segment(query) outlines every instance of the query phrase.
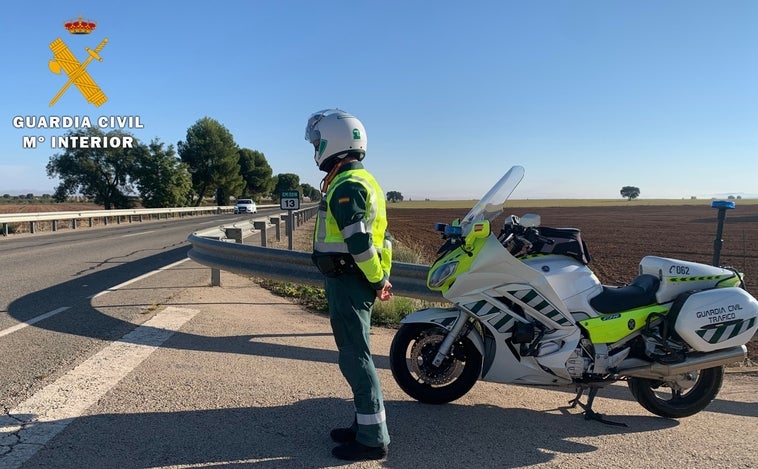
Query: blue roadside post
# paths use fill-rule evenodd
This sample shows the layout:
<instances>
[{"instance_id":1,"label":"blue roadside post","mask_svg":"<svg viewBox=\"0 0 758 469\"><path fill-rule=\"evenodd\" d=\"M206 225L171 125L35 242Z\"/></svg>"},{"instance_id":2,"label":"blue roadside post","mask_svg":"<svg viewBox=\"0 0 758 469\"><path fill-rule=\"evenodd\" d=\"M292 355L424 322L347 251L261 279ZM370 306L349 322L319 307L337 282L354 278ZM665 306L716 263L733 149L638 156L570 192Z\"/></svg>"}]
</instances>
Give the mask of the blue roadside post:
<instances>
[{"instance_id":1,"label":"blue roadside post","mask_svg":"<svg viewBox=\"0 0 758 469\"><path fill-rule=\"evenodd\" d=\"M732 201L712 201L711 208L715 208L718 209L718 217L716 238L714 241L714 253L712 263L715 266L719 266L720 260L720 254L723 243L722 234L723 236L723 227L726 214L726 210L735 208L735 203Z\"/></svg>"}]
</instances>

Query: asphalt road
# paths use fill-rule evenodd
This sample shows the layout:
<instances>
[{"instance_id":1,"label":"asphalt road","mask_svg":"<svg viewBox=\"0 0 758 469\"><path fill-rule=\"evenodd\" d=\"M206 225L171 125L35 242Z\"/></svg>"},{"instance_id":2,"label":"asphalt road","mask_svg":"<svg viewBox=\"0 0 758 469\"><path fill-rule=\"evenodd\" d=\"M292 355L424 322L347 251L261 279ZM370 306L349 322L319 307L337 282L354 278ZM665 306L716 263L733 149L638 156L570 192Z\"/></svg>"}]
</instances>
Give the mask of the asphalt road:
<instances>
[{"instance_id":1,"label":"asphalt road","mask_svg":"<svg viewBox=\"0 0 758 469\"><path fill-rule=\"evenodd\" d=\"M263 468L332 467L343 463L330 457L329 428L346 424L351 418L350 393L336 366L336 353L327 318L310 313L236 275L222 273L222 287L209 287L210 269L185 259L188 233L220 221L198 217L185 226L173 225L148 233L163 222L116 228L109 232L0 240L0 257L12 268L0 291L2 303L0 345L3 367L0 394L5 413L0 416L0 467L46 468L249 467ZM572 392L481 383L459 401L441 406L422 405L407 397L392 380L387 358L393 330L375 329L371 340L384 390L392 444L387 461L354 464L349 467L430 468L587 467L758 467L754 446L758 430L758 377L750 373L729 373L719 396L705 411L686 419L672 420L654 417L639 406L623 384L610 386L595 401L595 410L629 426L617 427L583 419L578 410L567 408ZM22 322L64 307L69 308L22 329L11 330ZM147 238L156 238L155 244L143 244Z\"/></svg>"},{"instance_id":2,"label":"asphalt road","mask_svg":"<svg viewBox=\"0 0 758 469\"><path fill-rule=\"evenodd\" d=\"M0 239L0 258L2 262L2 275L0 279L0 354L4 362L0 390L0 404L7 408L26 397L81 358L89 355L106 341L117 339L144 320L143 312L172 294L174 289L145 289L134 292L126 301L108 305L107 294L109 289L184 259L190 247L186 237L193 231L245 219L244 215L203 216L146 222L123 223L106 227L60 231L54 233L14 235ZM101 294L105 309L94 308L92 298ZM12 330L22 323L36 320L50 316L22 330ZM187 286L201 283L201 275L187 278Z\"/></svg>"}]
</instances>

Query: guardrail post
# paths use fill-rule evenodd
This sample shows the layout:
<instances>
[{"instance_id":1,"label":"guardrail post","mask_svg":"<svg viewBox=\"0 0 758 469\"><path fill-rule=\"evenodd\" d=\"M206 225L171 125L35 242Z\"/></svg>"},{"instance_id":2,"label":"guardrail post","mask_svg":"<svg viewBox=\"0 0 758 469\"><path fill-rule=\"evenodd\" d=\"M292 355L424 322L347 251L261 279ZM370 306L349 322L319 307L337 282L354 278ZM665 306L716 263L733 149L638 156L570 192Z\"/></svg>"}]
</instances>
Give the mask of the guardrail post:
<instances>
[{"instance_id":1,"label":"guardrail post","mask_svg":"<svg viewBox=\"0 0 758 469\"><path fill-rule=\"evenodd\" d=\"M221 286L221 281L220 276L221 278L220 270L212 267L211 272L211 286Z\"/></svg>"},{"instance_id":2,"label":"guardrail post","mask_svg":"<svg viewBox=\"0 0 758 469\"><path fill-rule=\"evenodd\" d=\"M90 228L93 227L93 218L91 217L90 216L88 220L89 222L89 226Z\"/></svg>"},{"instance_id":3,"label":"guardrail post","mask_svg":"<svg viewBox=\"0 0 758 469\"><path fill-rule=\"evenodd\" d=\"M6 236L9 234L9 230L8 223L3 223L3 235Z\"/></svg>"},{"instance_id":4,"label":"guardrail post","mask_svg":"<svg viewBox=\"0 0 758 469\"><path fill-rule=\"evenodd\" d=\"M52 220L51 223L52 231L55 232L57 231L57 220Z\"/></svg>"},{"instance_id":5,"label":"guardrail post","mask_svg":"<svg viewBox=\"0 0 758 469\"><path fill-rule=\"evenodd\" d=\"M275 237L276 241L280 241L281 239L281 233L280 218L278 217L270 217L270 223L274 226L275 230Z\"/></svg>"},{"instance_id":6,"label":"guardrail post","mask_svg":"<svg viewBox=\"0 0 758 469\"><path fill-rule=\"evenodd\" d=\"M261 232L261 246L266 248L267 244L267 223L264 221L254 221L253 224L254 229L262 231Z\"/></svg>"},{"instance_id":7,"label":"guardrail post","mask_svg":"<svg viewBox=\"0 0 758 469\"><path fill-rule=\"evenodd\" d=\"M76 229L77 227L77 221L76 219L72 219L71 221L71 225L72 229Z\"/></svg>"},{"instance_id":8,"label":"guardrail post","mask_svg":"<svg viewBox=\"0 0 758 469\"><path fill-rule=\"evenodd\" d=\"M236 243L241 244L243 243L243 237L242 230L241 228L237 228L231 227L233 228L225 228L225 230L227 238L234 239Z\"/></svg>"},{"instance_id":9,"label":"guardrail post","mask_svg":"<svg viewBox=\"0 0 758 469\"><path fill-rule=\"evenodd\" d=\"M286 219L286 229L288 240L288 248L290 251L294 249L293 246L295 215L290 211Z\"/></svg>"},{"instance_id":10,"label":"guardrail post","mask_svg":"<svg viewBox=\"0 0 758 469\"><path fill-rule=\"evenodd\" d=\"M30 233L34 234L36 230L35 229L35 222L31 221L33 222L30 222Z\"/></svg>"}]
</instances>

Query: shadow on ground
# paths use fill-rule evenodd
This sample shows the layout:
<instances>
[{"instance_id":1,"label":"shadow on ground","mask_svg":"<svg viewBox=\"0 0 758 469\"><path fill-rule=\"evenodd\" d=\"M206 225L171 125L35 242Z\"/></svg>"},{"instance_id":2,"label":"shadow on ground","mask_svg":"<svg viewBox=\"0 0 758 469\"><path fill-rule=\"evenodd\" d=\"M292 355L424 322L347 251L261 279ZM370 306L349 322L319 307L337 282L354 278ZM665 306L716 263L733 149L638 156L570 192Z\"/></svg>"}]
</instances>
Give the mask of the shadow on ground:
<instances>
[{"instance_id":1,"label":"shadow on ground","mask_svg":"<svg viewBox=\"0 0 758 469\"><path fill-rule=\"evenodd\" d=\"M104 467L137 468L175 465L182 466L209 465L215 467L237 467L254 466L258 468L329 467L343 465L329 455L334 444L328 438L329 428L344 424L350 417L351 403L335 398L305 399L289 406L88 416L79 418L23 466L27 469L49 467L52 462L58 468ZM404 401L386 402L393 441L385 467L407 468L412 467L519 467L552 461L553 453L593 453L597 447L569 440L583 437L655 431L676 426L676 421L650 417L624 416L629 428L613 427L566 416L513 408L501 408L484 405L464 406L460 405L430 406Z\"/></svg>"}]
</instances>

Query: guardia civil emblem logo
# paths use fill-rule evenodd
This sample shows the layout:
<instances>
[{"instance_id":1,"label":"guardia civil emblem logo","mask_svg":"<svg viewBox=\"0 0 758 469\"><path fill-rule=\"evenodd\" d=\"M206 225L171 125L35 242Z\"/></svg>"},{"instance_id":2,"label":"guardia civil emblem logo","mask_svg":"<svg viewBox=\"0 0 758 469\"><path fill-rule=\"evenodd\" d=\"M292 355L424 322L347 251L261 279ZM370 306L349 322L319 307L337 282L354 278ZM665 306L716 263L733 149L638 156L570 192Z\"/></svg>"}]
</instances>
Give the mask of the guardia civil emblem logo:
<instances>
[{"instance_id":1,"label":"guardia civil emblem logo","mask_svg":"<svg viewBox=\"0 0 758 469\"><path fill-rule=\"evenodd\" d=\"M54 57L48 63L49 69L56 74L63 74L68 78L60 90L52 99L49 104L51 108L69 88L73 84L88 102L98 107L107 101L107 97L88 72L87 68L93 59L102 62L101 51L108 42L108 38L104 38L94 50L88 47L84 47L89 56L83 62L79 61L61 38L57 38L49 45ZM83 20L80 15L77 20L71 20L64 23L64 27L71 35L87 35L96 29L96 23L89 20Z\"/></svg>"}]
</instances>

